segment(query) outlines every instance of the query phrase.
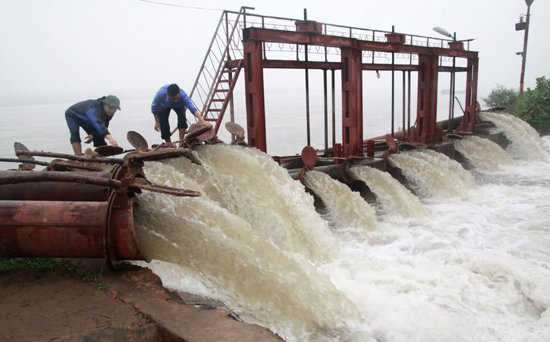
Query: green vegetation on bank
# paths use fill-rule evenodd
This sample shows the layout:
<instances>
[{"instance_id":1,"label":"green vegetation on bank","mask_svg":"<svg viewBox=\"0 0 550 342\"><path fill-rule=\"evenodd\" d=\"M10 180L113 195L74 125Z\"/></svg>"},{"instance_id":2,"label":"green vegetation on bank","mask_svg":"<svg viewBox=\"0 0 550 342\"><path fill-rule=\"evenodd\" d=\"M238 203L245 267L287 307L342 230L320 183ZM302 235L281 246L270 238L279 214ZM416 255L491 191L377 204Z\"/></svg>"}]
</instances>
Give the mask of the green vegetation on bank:
<instances>
[{"instance_id":1,"label":"green vegetation on bank","mask_svg":"<svg viewBox=\"0 0 550 342\"><path fill-rule=\"evenodd\" d=\"M550 80L543 76L536 79L536 88L532 89L528 88L520 97L517 90L505 88L503 85L497 85L486 98L481 99L490 107L503 106L507 107L509 113L515 115L528 123L536 129L546 129L550 128Z\"/></svg>"},{"instance_id":2,"label":"green vegetation on bank","mask_svg":"<svg viewBox=\"0 0 550 342\"><path fill-rule=\"evenodd\" d=\"M537 78L536 87L533 91L529 87L519 99L515 108L514 115L527 122L535 128L539 129L543 128L545 129L550 128L550 79L546 79L543 75L543 77Z\"/></svg>"},{"instance_id":3,"label":"green vegetation on bank","mask_svg":"<svg viewBox=\"0 0 550 342\"><path fill-rule=\"evenodd\" d=\"M0 271L23 271L23 270L52 272L59 271L67 274L82 281L87 281L96 282L96 291L102 291L106 289L106 287L103 281L102 271L97 273L84 271L73 266L70 261L65 259L43 258L0 258Z\"/></svg>"},{"instance_id":4,"label":"green vegetation on bank","mask_svg":"<svg viewBox=\"0 0 550 342\"><path fill-rule=\"evenodd\" d=\"M482 99L486 104L486 105L490 107L505 106L512 113L518 98L518 91L514 89L509 89L499 84L497 84L496 88L492 89L491 93L487 97Z\"/></svg>"},{"instance_id":5,"label":"green vegetation on bank","mask_svg":"<svg viewBox=\"0 0 550 342\"><path fill-rule=\"evenodd\" d=\"M0 271L11 271L28 270L39 271L37 270L46 271L52 271L56 270L69 271L70 273L72 267L69 261L64 259L38 258L0 258Z\"/></svg>"}]
</instances>

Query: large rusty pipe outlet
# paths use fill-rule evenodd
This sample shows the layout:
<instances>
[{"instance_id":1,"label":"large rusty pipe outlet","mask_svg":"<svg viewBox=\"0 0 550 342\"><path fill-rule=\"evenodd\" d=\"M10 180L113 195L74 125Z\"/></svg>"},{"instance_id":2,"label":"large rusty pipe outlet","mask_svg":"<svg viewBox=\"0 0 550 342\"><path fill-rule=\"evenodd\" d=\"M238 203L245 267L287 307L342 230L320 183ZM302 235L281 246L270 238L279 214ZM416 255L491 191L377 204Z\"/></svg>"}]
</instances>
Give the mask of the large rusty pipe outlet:
<instances>
[{"instance_id":1,"label":"large rusty pipe outlet","mask_svg":"<svg viewBox=\"0 0 550 342\"><path fill-rule=\"evenodd\" d=\"M116 169L112 173L106 172L87 173L83 172L60 172L68 177L75 176L79 179L92 179L85 185L81 181L71 182L66 179L56 181L56 173L52 172L16 171L0 172L0 179L24 179L20 183L0 184L0 257L46 257L69 258L105 258L109 267L115 269L120 260L146 260L140 248L134 226L133 217L134 195L117 186L122 182L114 178L123 173ZM40 174L48 175L44 178L54 181L28 181L31 174L40 178Z\"/></svg>"},{"instance_id":2,"label":"large rusty pipe outlet","mask_svg":"<svg viewBox=\"0 0 550 342\"><path fill-rule=\"evenodd\" d=\"M108 202L74 202L52 201L0 201L0 244L1 248L0 257L33 257L100 258L105 256L105 239L104 235L109 208Z\"/></svg>"}]
</instances>

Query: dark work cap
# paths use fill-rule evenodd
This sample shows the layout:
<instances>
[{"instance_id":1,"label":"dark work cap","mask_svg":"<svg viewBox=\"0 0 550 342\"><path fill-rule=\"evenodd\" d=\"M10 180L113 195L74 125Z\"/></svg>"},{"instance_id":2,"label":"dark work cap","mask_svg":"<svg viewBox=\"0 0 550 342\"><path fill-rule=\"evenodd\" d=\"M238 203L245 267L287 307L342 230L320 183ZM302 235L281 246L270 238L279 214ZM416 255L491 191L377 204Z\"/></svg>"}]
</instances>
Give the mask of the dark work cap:
<instances>
[{"instance_id":1,"label":"dark work cap","mask_svg":"<svg viewBox=\"0 0 550 342\"><path fill-rule=\"evenodd\" d=\"M102 102L107 105L118 110L121 110L120 105L120 101L116 96L112 95L109 95L105 97Z\"/></svg>"}]
</instances>

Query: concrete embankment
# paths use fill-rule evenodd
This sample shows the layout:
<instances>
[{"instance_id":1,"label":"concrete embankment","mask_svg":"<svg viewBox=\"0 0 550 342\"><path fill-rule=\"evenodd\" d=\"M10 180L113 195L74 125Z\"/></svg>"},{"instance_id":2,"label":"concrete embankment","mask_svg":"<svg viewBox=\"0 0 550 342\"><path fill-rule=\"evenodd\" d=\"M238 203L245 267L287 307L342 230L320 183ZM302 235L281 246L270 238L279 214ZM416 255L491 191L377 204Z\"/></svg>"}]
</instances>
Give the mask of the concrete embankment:
<instances>
[{"instance_id":1,"label":"concrete embankment","mask_svg":"<svg viewBox=\"0 0 550 342\"><path fill-rule=\"evenodd\" d=\"M238 321L230 315L231 311L223 308L223 303L183 293L175 293L164 288L159 277L149 269L127 264L118 272L107 271L104 261L99 259L72 259L75 271L93 276L94 280L84 279L63 271L0 271L1 304L2 310L0 317L0 340L16 342L29 341L62 341L67 342L102 341L131 341L148 342L171 341L206 342L217 341L238 342L282 342L282 338L263 327Z\"/></svg>"}]
</instances>

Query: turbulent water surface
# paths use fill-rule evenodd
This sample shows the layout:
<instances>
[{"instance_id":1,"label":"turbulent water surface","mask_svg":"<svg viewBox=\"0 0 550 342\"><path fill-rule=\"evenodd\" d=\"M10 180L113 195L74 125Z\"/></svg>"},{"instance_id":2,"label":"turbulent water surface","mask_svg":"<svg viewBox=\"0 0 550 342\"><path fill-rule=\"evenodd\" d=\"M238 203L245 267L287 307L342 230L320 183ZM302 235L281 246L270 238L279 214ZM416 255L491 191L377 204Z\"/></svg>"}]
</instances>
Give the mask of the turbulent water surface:
<instances>
[{"instance_id":1,"label":"turbulent water surface","mask_svg":"<svg viewBox=\"0 0 550 342\"><path fill-rule=\"evenodd\" d=\"M546 162L550 140L538 138L537 143L544 149L539 159L511 157L505 152L468 138L466 147L460 147L462 153L477 167L469 171L447 157L431 151L415 151L392 156L390 162L402 169L413 185L411 190L370 170L352 169L355 179L363 179L376 195L383 210L375 210L347 188L316 172L306 175L305 184L323 200L330 214L321 216L315 209L313 198L299 182L294 181L268 157L257 150L226 146L204 146L194 152L203 165L192 164L186 159L146 163L147 176L156 182L200 190L204 195L199 198L180 198L148 193L141 196L136 221L142 243L153 258L164 261L150 265L173 288L221 298L245 320L266 326L291 341L550 341L550 231L550 165ZM496 167L485 167L474 161L484 154ZM496 150L501 157L493 159Z\"/></svg>"},{"instance_id":2,"label":"turbulent water surface","mask_svg":"<svg viewBox=\"0 0 550 342\"><path fill-rule=\"evenodd\" d=\"M139 197L135 215L136 227L143 249L154 261L145 265L152 268L169 288L221 299L245 321L265 326L289 341L461 342L466 341L501 342L550 342L550 137L541 138L525 123L509 115L482 113L484 120L493 121L511 142L506 151L491 143L470 136L457 143L457 149L471 165L468 170L445 156L431 151L413 151L391 156L390 163L401 170L410 183L406 188L386 173L366 167L351 168L352 175L374 193L374 202L365 202L354 192L322 174L307 174L306 183L325 205L323 213L315 208L313 195L300 183L294 180L268 156L256 150L230 146L202 146L193 152L202 165L193 164L186 158L146 163L145 172L152 182L201 191L201 198L181 198L144 191ZM0 125L3 157L13 157L13 142L20 141L31 149L71 152L62 112L71 104L4 109L4 125ZM133 103L128 100L112 125L113 136L126 148L124 137L129 129L141 132L151 144L160 141L148 111L150 100ZM18 131L22 121L33 122L50 110L46 126L30 126Z\"/></svg>"}]
</instances>

